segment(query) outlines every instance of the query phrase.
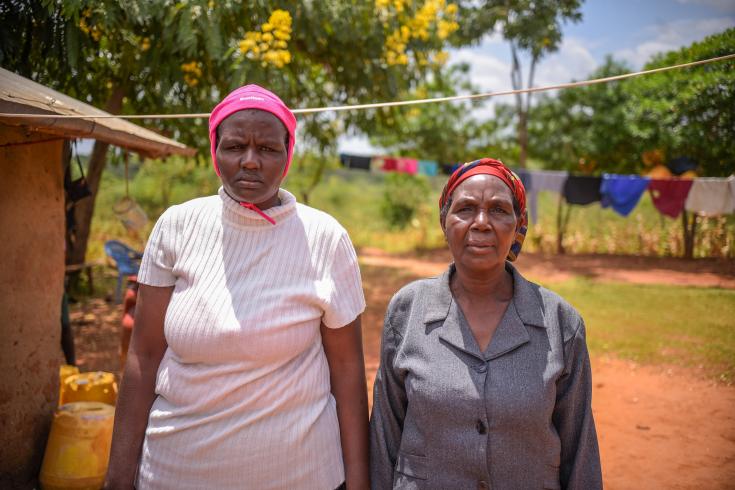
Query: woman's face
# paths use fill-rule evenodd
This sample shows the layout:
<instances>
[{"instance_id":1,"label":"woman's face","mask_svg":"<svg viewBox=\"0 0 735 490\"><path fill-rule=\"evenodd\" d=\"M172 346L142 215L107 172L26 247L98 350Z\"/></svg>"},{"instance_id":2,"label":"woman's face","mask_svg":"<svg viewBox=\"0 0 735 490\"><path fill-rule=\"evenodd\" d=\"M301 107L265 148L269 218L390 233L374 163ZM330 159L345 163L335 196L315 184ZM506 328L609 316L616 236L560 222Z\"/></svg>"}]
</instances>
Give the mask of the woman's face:
<instances>
[{"instance_id":1,"label":"woman's face","mask_svg":"<svg viewBox=\"0 0 735 490\"><path fill-rule=\"evenodd\" d=\"M250 109L236 112L225 119L218 128L218 142L216 150L216 158L221 180L225 189L230 196L238 200L255 204L261 209L267 209L278 204L278 191L287 161L287 130L281 121L274 115L268 112Z\"/></svg>"},{"instance_id":2,"label":"woman's face","mask_svg":"<svg viewBox=\"0 0 735 490\"><path fill-rule=\"evenodd\" d=\"M518 220L514 211L512 192L502 180L492 175L480 174L466 179L453 191L451 204L446 216L443 227L448 244L456 264L476 272L485 271L504 263L514 239Z\"/></svg>"}]
</instances>

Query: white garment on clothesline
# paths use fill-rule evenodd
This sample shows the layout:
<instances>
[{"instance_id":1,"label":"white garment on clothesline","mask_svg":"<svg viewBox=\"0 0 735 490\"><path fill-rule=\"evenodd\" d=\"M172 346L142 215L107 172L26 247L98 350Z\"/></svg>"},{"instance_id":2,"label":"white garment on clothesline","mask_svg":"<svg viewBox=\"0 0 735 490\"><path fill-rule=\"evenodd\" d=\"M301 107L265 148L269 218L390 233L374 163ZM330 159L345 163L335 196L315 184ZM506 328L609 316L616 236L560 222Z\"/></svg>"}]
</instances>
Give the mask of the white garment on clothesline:
<instances>
[{"instance_id":1,"label":"white garment on clothesline","mask_svg":"<svg viewBox=\"0 0 735 490\"><path fill-rule=\"evenodd\" d=\"M714 217L735 212L735 175L728 178L700 178L694 179L693 184L686 201L685 206L685 210L704 216Z\"/></svg>"}]
</instances>

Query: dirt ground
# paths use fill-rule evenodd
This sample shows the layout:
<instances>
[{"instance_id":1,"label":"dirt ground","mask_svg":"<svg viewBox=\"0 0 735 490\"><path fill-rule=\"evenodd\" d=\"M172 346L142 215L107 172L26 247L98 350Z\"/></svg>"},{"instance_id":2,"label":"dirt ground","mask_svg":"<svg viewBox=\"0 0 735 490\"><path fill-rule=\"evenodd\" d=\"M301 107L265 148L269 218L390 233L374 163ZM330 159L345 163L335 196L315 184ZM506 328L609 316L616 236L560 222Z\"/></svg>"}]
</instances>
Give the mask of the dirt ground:
<instances>
[{"instance_id":1,"label":"dirt ground","mask_svg":"<svg viewBox=\"0 0 735 490\"><path fill-rule=\"evenodd\" d=\"M612 357L592 358L594 383L593 406L601 449L604 482L607 489L735 489L735 387L722 385L694 371L674 366L647 366ZM640 283L656 283L731 288L735 288L735 261L687 261L618 256L545 256L526 254L516 264L528 276L559 280L576 275L584 275L595 280ZM376 250L364 249L359 253L363 271L363 280L368 307L363 317L363 337L369 391L377 368L383 315L389 299L398 288L412 279L440 274L446 267L450 258L446 252L434 252L417 256L391 256ZM81 370L103 370L119 372L119 307L100 299L72 305L72 323L74 327L78 360Z\"/></svg>"}]
</instances>

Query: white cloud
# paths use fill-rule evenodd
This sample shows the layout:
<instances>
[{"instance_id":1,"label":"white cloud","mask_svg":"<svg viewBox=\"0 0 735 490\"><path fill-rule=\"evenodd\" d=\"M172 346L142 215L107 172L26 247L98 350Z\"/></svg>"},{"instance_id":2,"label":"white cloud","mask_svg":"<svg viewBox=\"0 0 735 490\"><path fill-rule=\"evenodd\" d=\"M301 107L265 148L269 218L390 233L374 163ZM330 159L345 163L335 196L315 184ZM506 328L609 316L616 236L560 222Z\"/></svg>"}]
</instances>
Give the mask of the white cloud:
<instances>
[{"instance_id":1,"label":"white cloud","mask_svg":"<svg viewBox=\"0 0 735 490\"><path fill-rule=\"evenodd\" d=\"M509 47L497 33L485 38L479 47L462 49L453 52L450 61L453 63L464 62L470 65L469 77L472 83L483 92L498 92L512 89L512 84L510 79L511 65L509 61L501 59L505 52L509 52ZM564 39L558 51L541 60L536 71L534 86L552 85L585 78L597 67L597 63L587 47L589 43L579 38L569 37ZM513 104L514 100L509 95L490 99L480 108L473 111L473 116L481 121L494 116L494 104L499 103ZM524 72L524 84L528 76L529 60L524 58L521 61Z\"/></svg>"},{"instance_id":2,"label":"white cloud","mask_svg":"<svg viewBox=\"0 0 735 490\"><path fill-rule=\"evenodd\" d=\"M681 4L696 4L708 6L724 12L735 12L735 3L731 0L676 0Z\"/></svg>"},{"instance_id":3,"label":"white cloud","mask_svg":"<svg viewBox=\"0 0 735 490\"><path fill-rule=\"evenodd\" d=\"M646 41L640 43L633 48L619 50L614 53L615 58L626 60L635 68L641 68L654 54L677 49L703 39L709 35L717 33L731 27L735 24L735 18L728 17L696 20L679 20L663 24L649 26L644 29L643 36L648 37Z\"/></svg>"},{"instance_id":4,"label":"white cloud","mask_svg":"<svg viewBox=\"0 0 735 490\"><path fill-rule=\"evenodd\" d=\"M598 65L592 54L587 47L588 43L581 39L572 37L564 38L558 51L542 59L538 67L535 86L543 86L564 83L574 80L585 80Z\"/></svg>"},{"instance_id":5,"label":"white cloud","mask_svg":"<svg viewBox=\"0 0 735 490\"><path fill-rule=\"evenodd\" d=\"M469 75L471 82L483 92L505 90L510 88L510 65L497 57L490 54L482 54L474 50L468 49L464 49L456 52L451 58L451 63L466 63L470 66Z\"/></svg>"}]
</instances>

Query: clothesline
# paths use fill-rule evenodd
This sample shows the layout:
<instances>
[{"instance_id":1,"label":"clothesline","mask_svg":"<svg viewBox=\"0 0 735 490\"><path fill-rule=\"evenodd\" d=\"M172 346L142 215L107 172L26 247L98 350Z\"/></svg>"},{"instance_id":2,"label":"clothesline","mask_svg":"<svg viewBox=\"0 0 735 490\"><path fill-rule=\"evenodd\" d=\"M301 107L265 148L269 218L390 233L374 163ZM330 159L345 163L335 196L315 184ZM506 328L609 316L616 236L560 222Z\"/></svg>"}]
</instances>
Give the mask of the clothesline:
<instances>
[{"instance_id":1,"label":"clothesline","mask_svg":"<svg viewBox=\"0 0 735 490\"><path fill-rule=\"evenodd\" d=\"M538 87L495 92L486 92L482 93L401 101L384 102L328 107L306 108L292 110L296 114L310 114L324 112L333 112L413 105L475 99L564 89L580 87L616 81L634 77L717 62L735 58L735 53L713 58L663 67L595 79ZM42 114L6 113L0 113L0 117L10 118L77 119L102 119L109 118L132 119L175 119L208 118L210 113L172 114L129 115L64 115ZM48 105L52 110L56 101L52 101Z\"/></svg>"},{"instance_id":2,"label":"clothesline","mask_svg":"<svg viewBox=\"0 0 735 490\"><path fill-rule=\"evenodd\" d=\"M538 219L538 191L551 191L561 195L569 205L586 205L598 202L605 208L610 207L621 216L629 216L645 192L649 191L654 205L660 213L673 218L677 217L685 210L704 216L716 216L735 213L735 176L724 178L697 177L692 179L680 178L661 179L638 175L625 175L605 173L601 177L570 173L565 171L515 169L524 184L528 197L528 207L532 223ZM440 164L436 162L402 157L381 156L373 157L340 154L340 161L343 166L352 169L370 171L396 172L434 176L440 171L445 174L453 172L459 164Z\"/></svg>"}]
</instances>

